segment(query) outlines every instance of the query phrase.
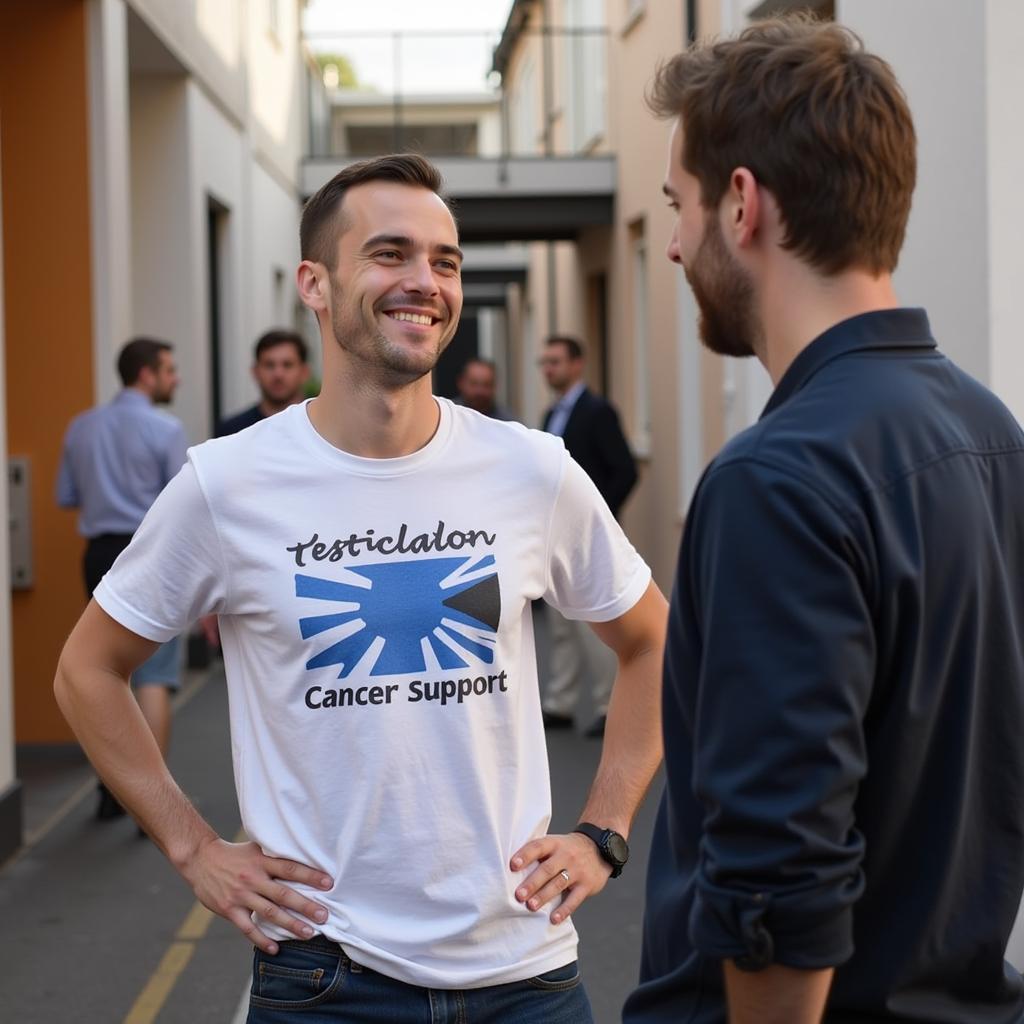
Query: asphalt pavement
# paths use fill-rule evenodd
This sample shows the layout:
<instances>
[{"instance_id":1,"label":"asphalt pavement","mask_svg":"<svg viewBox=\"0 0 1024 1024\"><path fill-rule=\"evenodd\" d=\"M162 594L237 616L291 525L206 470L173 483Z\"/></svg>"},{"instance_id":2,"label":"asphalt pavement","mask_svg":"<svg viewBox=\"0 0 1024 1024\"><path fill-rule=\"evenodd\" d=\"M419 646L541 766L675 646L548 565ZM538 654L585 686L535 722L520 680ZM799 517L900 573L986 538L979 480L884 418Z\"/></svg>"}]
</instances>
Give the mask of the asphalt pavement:
<instances>
[{"instance_id":1,"label":"asphalt pavement","mask_svg":"<svg viewBox=\"0 0 1024 1024\"><path fill-rule=\"evenodd\" d=\"M207 1024L243 1022L251 959L251 949L233 927L196 904L192 893L151 842L140 837L128 818L102 824L94 820L95 790L89 770L73 752L36 763L25 785L29 790L29 845L0 869L0 1019L17 1024ZM644 874L658 784L638 817L631 840L632 861L623 875L575 914L581 938L581 967L598 1024L614 1023L638 972ZM176 778L203 814L227 838L240 831L231 765L226 691L219 666L192 680L176 713L170 764ZM575 823L598 761L601 742L565 730L548 733L554 808L553 829L563 830Z\"/></svg>"}]
</instances>

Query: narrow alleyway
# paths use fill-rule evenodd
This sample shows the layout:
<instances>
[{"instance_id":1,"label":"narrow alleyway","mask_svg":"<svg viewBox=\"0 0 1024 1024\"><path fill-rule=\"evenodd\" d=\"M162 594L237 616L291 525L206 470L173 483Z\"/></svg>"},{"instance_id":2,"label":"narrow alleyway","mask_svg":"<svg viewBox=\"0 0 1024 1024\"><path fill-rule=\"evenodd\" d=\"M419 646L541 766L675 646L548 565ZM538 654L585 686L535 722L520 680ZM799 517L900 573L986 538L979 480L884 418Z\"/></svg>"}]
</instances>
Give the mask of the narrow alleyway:
<instances>
[{"instance_id":1,"label":"narrow alleyway","mask_svg":"<svg viewBox=\"0 0 1024 1024\"><path fill-rule=\"evenodd\" d=\"M93 817L95 798L90 774L74 758L34 767L36 780L28 779L30 846L0 869L0 1004L3 1020L16 1024L208 1024L232 1024L243 1019L251 953L234 928L197 905L189 890L149 840L139 838L130 819L98 824ZM633 862L623 876L576 915L582 938L582 967L599 1024L612 1024L637 973L644 872L656 800L652 794L643 808L633 838ZM171 762L174 773L201 811L225 837L239 832L228 739L227 700L220 667L194 681L177 713ZM554 789L555 829L573 825L599 757L599 742L559 732L548 735Z\"/></svg>"}]
</instances>

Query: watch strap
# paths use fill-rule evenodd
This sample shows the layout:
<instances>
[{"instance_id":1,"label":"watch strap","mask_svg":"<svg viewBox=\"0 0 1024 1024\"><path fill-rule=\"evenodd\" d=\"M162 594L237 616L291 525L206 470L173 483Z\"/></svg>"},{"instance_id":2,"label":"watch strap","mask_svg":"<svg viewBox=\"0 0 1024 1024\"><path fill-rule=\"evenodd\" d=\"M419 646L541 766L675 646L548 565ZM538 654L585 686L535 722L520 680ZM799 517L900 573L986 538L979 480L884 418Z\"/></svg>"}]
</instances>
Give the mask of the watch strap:
<instances>
[{"instance_id":1,"label":"watch strap","mask_svg":"<svg viewBox=\"0 0 1024 1024\"><path fill-rule=\"evenodd\" d=\"M584 835L594 842L602 859L612 867L611 878L617 878L621 875L624 865L612 857L607 847L607 840L609 835L614 833L614 830L603 828L588 822L580 822L573 831Z\"/></svg>"}]
</instances>

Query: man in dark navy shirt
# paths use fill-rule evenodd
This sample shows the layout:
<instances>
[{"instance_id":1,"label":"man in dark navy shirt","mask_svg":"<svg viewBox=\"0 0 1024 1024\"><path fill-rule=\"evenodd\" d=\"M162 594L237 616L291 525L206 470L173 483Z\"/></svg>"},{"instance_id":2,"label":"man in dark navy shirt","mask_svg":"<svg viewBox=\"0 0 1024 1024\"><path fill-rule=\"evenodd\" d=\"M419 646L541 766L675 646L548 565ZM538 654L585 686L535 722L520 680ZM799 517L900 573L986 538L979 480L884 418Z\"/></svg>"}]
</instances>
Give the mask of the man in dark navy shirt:
<instances>
[{"instance_id":1,"label":"man in dark navy shirt","mask_svg":"<svg viewBox=\"0 0 1024 1024\"><path fill-rule=\"evenodd\" d=\"M256 342L252 372L260 392L260 401L255 405L219 422L214 436L220 437L236 433L304 399L306 384L309 378L309 368L307 360L307 347L300 333L287 329L274 329L263 334Z\"/></svg>"},{"instance_id":2,"label":"man in dark navy shirt","mask_svg":"<svg viewBox=\"0 0 1024 1024\"><path fill-rule=\"evenodd\" d=\"M902 244L915 177L915 136L908 106L890 68L840 26L788 19L752 25L738 38L688 50L658 71L650 106L673 124L665 192L677 217L667 255L683 267L699 304L702 340L717 353L759 358L776 387L760 421L726 445L697 488L686 524L671 612L663 707L667 780L650 861L641 982L623 1011L628 1024L772 1024L1024 1021L1023 979L1003 958L1024 883L1024 434L1000 401L940 353L923 310L898 308L890 277Z\"/></svg>"}]
</instances>

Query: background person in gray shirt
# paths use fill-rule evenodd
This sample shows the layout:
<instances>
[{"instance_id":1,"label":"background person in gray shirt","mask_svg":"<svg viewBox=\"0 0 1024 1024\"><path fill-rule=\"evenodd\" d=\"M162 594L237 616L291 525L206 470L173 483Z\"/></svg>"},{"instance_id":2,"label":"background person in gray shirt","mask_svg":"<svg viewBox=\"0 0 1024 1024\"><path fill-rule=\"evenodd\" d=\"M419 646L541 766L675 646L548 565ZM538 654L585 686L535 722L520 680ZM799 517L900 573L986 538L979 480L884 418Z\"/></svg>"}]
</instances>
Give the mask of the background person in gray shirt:
<instances>
[{"instance_id":1,"label":"background person in gray shirt","mask_svg":"<svg viewBox=\"0 0 1024 1024\"><path fill-rule=\"evenodd\" d=\"M78 531L88 540L82 562L86 593L88 597L128 543L158 494L185 462L187 443L184 427L178 419L154 405L170 403L179 381L170 343L139 337L123 346L116 366L125 388L109 402L76 416L66 431L57 484L57 501L60 506L79 509ZM179 684L178 638L161 646L131 677L138 704L164 755L168 749L171 720L171 695ZM101 783L97 817L104 821L125 813Z\"/></svg>"}]
</instances>

